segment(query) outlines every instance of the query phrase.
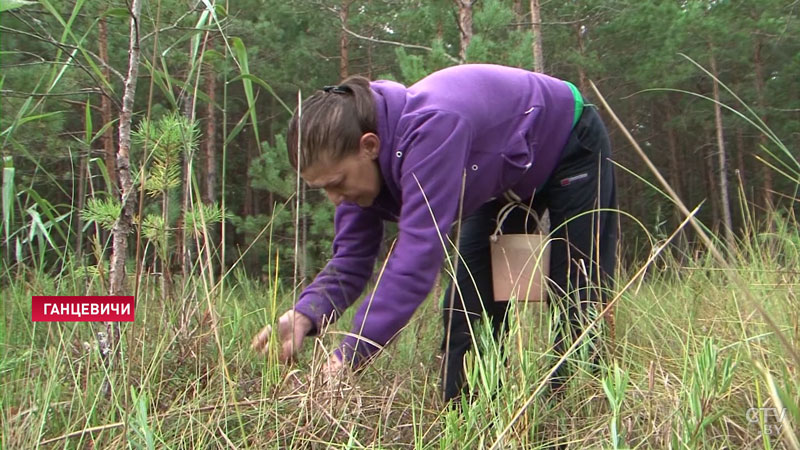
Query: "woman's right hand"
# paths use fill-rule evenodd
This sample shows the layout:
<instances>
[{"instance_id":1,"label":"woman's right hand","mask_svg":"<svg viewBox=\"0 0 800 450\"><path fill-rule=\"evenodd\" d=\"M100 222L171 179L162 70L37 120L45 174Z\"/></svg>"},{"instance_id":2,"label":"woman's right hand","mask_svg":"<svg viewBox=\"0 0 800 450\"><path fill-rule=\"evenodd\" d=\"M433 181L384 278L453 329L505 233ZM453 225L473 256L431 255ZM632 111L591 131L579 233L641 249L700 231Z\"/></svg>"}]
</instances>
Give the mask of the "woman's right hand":
<instances>
[{"instance_id":1,"label":"woman's right hand","mask_svg":"<svg viewBox=\"0 0 800 450\"><path fill-rule=\"evenodd\" d=\"M280 350L279 359L284 362L292 360L296 354L300 351L303 340L313 327L312 321L306 316L294 310L288 310L279 318L277 327L277 336L280 343ZM250 348L265 355L267 351L269 340L272 334L272 325L267 325L258 333L254 337Z\"/></svg>"}]
</instances>

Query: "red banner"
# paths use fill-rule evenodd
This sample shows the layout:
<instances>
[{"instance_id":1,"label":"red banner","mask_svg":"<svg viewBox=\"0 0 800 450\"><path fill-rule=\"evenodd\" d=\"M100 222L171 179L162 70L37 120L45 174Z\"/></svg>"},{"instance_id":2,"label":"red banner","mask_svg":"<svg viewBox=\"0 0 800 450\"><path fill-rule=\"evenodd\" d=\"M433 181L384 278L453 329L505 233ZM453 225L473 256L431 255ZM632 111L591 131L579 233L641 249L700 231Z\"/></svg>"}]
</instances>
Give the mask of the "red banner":
<instances>
[{"instance_id":1,"label":"red banner","mask_svg":"<svg viewBox=\"0 0 800 450\"><path fill-rule=\"evenodd\" d=\"M97 321L130 322L134 321L134 314L135 304L133 296L32 296L32 322L90 322Z\"/></svg>"}]
</instances>

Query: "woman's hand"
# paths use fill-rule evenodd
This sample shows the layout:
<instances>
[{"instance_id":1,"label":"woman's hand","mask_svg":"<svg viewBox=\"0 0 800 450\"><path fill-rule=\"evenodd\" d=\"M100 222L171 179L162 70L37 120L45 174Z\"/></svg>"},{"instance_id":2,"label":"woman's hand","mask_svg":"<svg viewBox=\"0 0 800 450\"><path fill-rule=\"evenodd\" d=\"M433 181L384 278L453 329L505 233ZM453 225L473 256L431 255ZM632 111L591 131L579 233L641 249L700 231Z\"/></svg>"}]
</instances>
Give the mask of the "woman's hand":
<instances>
[{"instance_id":1,"label":"woman's hand","mask_svg":"<svg viewBox=\"0 0 800 450\"><path fill-rule=\"evenodd\" d=\"M303 340L313 327L313 322L306 316L293 310L288 310L279 318L277 328L277 334L281 348L279 359L284 362L292 360L296 354L300 351ZM261 353L266 353L272 331L272 325L267 325L258 333L254 337L251 344L252 349Z\"/></svg>"}]
</instances>

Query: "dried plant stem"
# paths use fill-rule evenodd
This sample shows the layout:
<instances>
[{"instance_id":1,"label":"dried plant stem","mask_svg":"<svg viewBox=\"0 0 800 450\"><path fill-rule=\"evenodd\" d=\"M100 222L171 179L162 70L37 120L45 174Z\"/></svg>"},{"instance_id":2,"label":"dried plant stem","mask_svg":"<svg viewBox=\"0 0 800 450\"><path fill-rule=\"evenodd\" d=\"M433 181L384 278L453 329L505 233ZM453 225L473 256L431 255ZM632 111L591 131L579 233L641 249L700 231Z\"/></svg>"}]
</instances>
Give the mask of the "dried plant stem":
<instances>
[{"instance_id":1,"label":"dried plant stem","mask_svg":"<svg viewBox=\"0 0 800 450\"><path fill-rule=\"evenodd\" d=\"M756 309L797 364L800 365L800 355L787 339L780 329L764 308L753 296L748 285L744 281L733 269L726 259L716 247L704 228L700 224L691 214L688 209L674 190L647 156L627 129L613 111L595 85L591 80L590 85L605 109L630 143L662 186L669 194L672 200L689 220L691 224L713 257L723 267L725 273L744 295L748 302Z\"/></svg>"}]
</instances>

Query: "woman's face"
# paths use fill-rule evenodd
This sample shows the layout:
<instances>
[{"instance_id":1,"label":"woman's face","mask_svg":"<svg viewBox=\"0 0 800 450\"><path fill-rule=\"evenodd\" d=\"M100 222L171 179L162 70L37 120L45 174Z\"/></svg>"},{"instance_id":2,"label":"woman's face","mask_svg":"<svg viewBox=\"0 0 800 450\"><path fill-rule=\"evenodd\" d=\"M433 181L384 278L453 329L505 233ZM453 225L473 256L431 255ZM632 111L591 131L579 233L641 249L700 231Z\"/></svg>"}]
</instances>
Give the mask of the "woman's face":
<instances>
[{"instance_id":1,"label":"woman's face","mask_svg":"<svg viewBox=\"0 0 800 450\"><path fill-rule=\"evenodd\" d=\"M337 206L343 202L351 202L363 207L370 207L379 193L382 181L377 159L381 141L375 133L367 133L361 137L359 151L336 161L323 157L315 164L301 171L301 175L311 188L317 188L324 189L329 199Z\"/></svg>"}]
</instances>

